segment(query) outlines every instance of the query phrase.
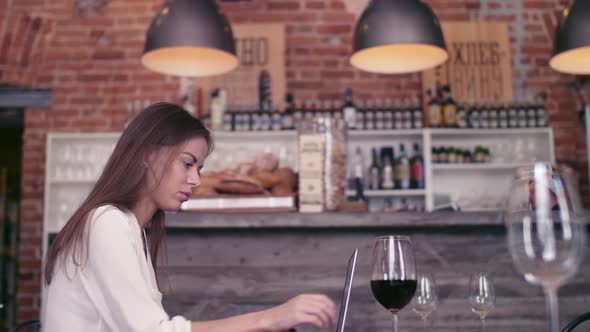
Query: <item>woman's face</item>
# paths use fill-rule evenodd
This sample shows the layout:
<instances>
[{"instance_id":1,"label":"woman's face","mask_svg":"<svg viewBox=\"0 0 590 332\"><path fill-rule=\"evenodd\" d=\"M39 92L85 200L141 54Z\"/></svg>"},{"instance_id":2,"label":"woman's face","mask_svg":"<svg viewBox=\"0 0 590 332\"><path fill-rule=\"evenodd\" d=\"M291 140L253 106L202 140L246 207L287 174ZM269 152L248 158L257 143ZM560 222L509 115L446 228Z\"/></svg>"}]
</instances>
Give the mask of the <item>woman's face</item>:
<instances>
[{"instance_id":1,"label":"woman's face","mask_svg":"<svg viewBox=\"0 0 590 332\"><path fill-rule=\"evenodd\" d=\"M200 172L208 152L208 147L204 137L195 137L186 141L179 149L173 148L168 149L164 148L155 153L148 165L147 182L148 194L157 208L167 211L176 210L180 207L181 203L189 199L194 188L200 186Z\"/></svg>"}]
</instances>

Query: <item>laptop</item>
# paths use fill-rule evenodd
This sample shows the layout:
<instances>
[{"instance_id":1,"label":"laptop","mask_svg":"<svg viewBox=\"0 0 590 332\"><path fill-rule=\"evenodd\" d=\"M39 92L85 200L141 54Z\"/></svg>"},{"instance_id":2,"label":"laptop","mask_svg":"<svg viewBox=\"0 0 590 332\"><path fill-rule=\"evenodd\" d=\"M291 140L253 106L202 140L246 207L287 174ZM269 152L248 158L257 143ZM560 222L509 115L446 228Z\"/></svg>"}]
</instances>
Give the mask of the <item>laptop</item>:
<instances>
[{"instance_id":1,"label":"laptop","mask_svg":"<svg viewBox=\"0 0 590 332\"><path fill-rule=\"evenodd\" d=\"M347 313L352 287L352 283L356 265L356 261L358 253L358 249L355 249L352 255L349 260L345 282L342 296L341 301L340 310L338 319L336 332L343 332L346 320ZM297 332L297 329L292 328L287 332Z\"/></svg>"},{"instance_id":2,"label":"laptop","mask_svg":"<svg viewBox=\"0 0 590 332\"><path fill-rule=\"evenodd\" d=\"M352 283L356 265L356 261L358 253L358 249L355 249L352 255L349 260L345 282L341 302L339 315L336 332L343 332L344 330L351 291L352 289Z\"/></svg>"}]
</instances>

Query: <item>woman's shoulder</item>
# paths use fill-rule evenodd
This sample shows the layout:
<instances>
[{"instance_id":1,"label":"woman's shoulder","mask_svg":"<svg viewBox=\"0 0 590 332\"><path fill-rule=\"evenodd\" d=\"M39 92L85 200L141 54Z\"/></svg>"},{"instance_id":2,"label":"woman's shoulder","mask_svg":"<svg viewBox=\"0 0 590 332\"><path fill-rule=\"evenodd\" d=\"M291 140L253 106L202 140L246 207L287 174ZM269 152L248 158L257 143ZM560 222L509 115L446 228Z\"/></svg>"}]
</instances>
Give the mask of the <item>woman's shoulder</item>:
<instances>
[{"instance_id":1,"label":"woman's shoulder","mask_svg":"<svg viewBox=\"0 0 590 332\"><path fill-rule=\"evenodd\" d=\"M139 225L134 225L129 215L130 212L124 209L122 209L114 205L109 204L105 205L101 205L90 212L88 216L90 223L92 229L107 227L110 228L120 228L130 230Z\"/></svg>"}]
</instances>

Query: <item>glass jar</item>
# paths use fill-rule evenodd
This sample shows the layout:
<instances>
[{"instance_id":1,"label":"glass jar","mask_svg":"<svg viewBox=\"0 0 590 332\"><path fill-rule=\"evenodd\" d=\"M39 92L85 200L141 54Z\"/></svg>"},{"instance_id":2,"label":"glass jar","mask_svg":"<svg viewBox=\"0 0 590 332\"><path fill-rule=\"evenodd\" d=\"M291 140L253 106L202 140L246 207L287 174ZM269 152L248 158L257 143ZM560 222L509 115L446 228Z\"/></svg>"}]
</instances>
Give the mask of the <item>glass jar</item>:
<instances>
[{"instance_id":1,"label":"glass jar","mask_svg":"<svg viewBox=\"0 0 590 332\"><path fill-rule=\"evenodd\" d=\"M302 146L302 137L311 138L311 142L315 142L322 146L321 151L321 162L316 164L319 169L311 170L302 163L310 164L301 154L300 158L300 191L302 190L301 181L314 181L321 180L321 188L317 188L316 195L321 191L321 202L322 210L329 211L335 211L345 199L345 192L347 168L347 130L345 121L341 119L325 117L320 117L303 121L299 128L300 146L300 153L306 153L306 151ZM306 204L305 198L300 196L300 204ZM316 175L315 179L311 178Z\"/></svg>"}]
</instances>

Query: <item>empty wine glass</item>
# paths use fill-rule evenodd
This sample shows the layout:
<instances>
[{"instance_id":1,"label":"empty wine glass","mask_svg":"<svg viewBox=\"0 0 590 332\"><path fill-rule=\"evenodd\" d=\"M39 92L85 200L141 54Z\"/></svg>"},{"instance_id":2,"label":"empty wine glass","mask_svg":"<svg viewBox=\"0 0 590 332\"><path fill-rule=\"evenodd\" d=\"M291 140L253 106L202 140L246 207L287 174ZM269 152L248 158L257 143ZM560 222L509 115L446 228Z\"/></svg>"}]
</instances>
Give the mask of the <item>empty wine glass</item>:
<instances>
[{"instance_id":1,"label":"empty wine glass","mask_svg":"<svg viewBox=\"0 0 590 332\"><path fill-rule=\"evenodd\" d=\"M469 302L474 313L478 314L481 322L481 331L484 331L485 327L485 319L488 314L495 306L495 292L493 284L491 280L487 274L478 272L471 275L470 284Z\"/></svg>"},{"instance_id":2,"label":"empty wine glass","mask_svg":"<svg viewBox=\"0 0 590 332\"><path fill-rule=\"evenodd\" d=\"M417 281L417 285L416 294L414 300L413 311L417 313L421 318L423 322L424 328L426 331L428 316L437 308L438 301L434 279L431 275L426 273L418 274Z\"/></svg>"},{"instance_id":3,"label":"empty wine glass","mask_svg":"<svg viewBox=\"0 0 590 332\"><path fill-rule=\"evenodd\" d=\"M519 168L513 181L507 201L504 216L505 223L507 228L508 244L516 270L522 274L527 282L541 285L544 289L549 317L549 327L551 332L559 332L558 305L557 294L559 287L569 280L576 272L582 258L585 241L585 226L569 196L571 192L559 171L547 163L536 163L531 166Z\"/></svg>"},{"instance_id":4,"label":"empty wine glass","mask_svg":"<svg viewBox=\"0 0 590 332\"><path fill-rule=\"evenodd\" d=\"M371 289L377 301L394 315L394 332L398 332L397 325L398 320L397 313L411 301L416 289L417 282L416 277L416 270L414 256L410 238L406 236L383 236L375 239L373 250L373 258L371 282Z\"/></svg>"}]
</instances>

